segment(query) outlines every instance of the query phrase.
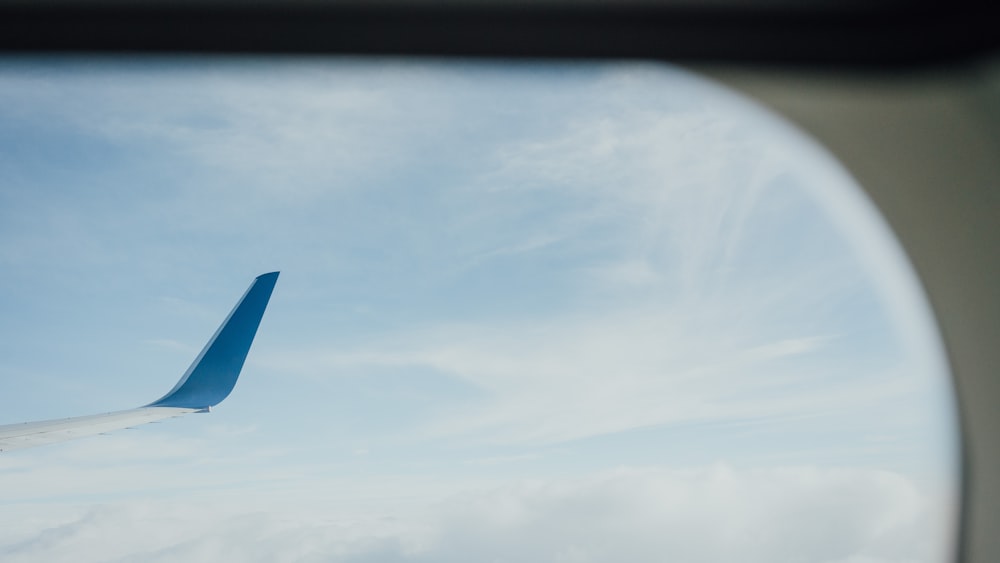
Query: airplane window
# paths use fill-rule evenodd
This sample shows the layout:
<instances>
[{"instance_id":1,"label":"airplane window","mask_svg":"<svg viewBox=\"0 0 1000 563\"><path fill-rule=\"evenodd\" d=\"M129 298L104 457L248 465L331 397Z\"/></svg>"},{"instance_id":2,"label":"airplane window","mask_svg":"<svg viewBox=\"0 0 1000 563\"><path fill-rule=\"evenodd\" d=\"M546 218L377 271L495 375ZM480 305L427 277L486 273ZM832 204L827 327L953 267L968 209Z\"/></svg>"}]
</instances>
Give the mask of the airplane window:
<instances>
[{"instance_id":1,"label":"airplane window","mask_svg":"<svg viewBox=\"0 0 1000 563\"><path fill-rule=\"evenodd\" d=\"M112 411L150 402L178 379L249 281L263 272L282 272L234 393L212 412L44 447L0 453L0 557L5 561L219 561L815 562L836 563L940 562L953 557L959 484L959 443L953 394L939 338L918 282L886 226L850 178L824 150L764 109L683 69L653 64L500 64L371 59L81 58L5 58L0 76L0 424Z\"/></svg>"}]
</instances>

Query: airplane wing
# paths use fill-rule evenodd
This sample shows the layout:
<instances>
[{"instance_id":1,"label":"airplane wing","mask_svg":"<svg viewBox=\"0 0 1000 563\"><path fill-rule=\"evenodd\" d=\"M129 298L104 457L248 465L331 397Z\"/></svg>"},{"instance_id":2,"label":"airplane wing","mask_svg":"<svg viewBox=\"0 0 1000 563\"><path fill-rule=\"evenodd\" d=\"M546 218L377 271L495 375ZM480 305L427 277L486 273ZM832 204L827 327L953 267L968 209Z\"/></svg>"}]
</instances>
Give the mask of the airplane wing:
<instances>
[{"instance_id":1,"label":"airplane wing","mask_svg":"<svg viewBox=\"0 0 1000 563\"><path fill-rule=\"evenodd\" d=\"M175 386L163 397L145 406L129 410L79 417L4 425L0 425L0 452L48 444L117 430L195 412L207 412L227 397L235 385L279 274L272 272L257 277L244 295Z\"/></svg>"}]
</instances>

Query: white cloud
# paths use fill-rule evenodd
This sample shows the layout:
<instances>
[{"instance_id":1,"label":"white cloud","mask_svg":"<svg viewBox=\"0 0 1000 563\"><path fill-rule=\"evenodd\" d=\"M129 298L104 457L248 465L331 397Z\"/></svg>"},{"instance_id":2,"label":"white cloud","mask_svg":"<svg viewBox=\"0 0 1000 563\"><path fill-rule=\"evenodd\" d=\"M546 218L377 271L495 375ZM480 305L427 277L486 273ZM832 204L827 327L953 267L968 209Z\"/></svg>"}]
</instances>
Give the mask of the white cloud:
<instances>
[{"instance_id":1,"label":"white cloud","mask_svg":"<svg viewBox=\"0 0 1000 563\"><path fill-rule=\"evenodd\" d=\"M266 354L257 361L285 372L335 377L368 366L390 366L401 370L424 367L460 379L488 393L488 399L442 412L422 430L433 435L471 435L488 441L545 444L655 425L825 413L866 406L917 391L921 382L889 372L871 372L851 378L842 377L843 362L825 367L813 359L807 368L784 360L824 352L828 337L776 338L746 330L753 323L739 322L738 308L713 323L691 312L651 308L497 323L444 325L419 328L345 352L307 350L285 355Z\"/></svg>"},{"instance_id":2,"label":"white cloud","mask_svg":"<svg viewBox=\"0 0 1000 563\"><path fill-rule=\"evenodd\" d=\"M747 356L765 359L779 358L804 354L817 349L821 347L829 338L823 337L805 337L803 338L797 338L785 339L754 347L746 351Z\"/></svg>"},{"instance_id":3,"label":"white cloud","mask_svg":"<svg viewBox=\"0 0 1000 563\"><path fill-rule=\"evenodd\" d=\"M883 471L802 467L746 469L719 465L681 470L623 468L581 477L521 481L452 493L408 510L353 511L317 490L312 496L294 495L287 503L253 493L221 494L109 504L88 508L69 506L49 515L49 528L32 534L4 517L0 547L6 561L214 561L220 558L248 561L463 561L479 560L531 562L576 561L596 562L617 561L755 562L889 563L945 561L953 538L954 508L950 499L920 489L901 475ZM37 517L29 505L23 514L37 527Z\"/></svg>"},{"instance_id":4,"label":"white cloud","mask_svg":"<svg viewBox=\"0 0 1000 563\"><path fill-rule=\"evenodd\" d=\"M472 182L473 191L487 189L489 202L501 201L504 231L512 237L474 256L478 262L514 254L550 252L545 257L583 256L559 292L573 297L567 311L544 314L530 311L515 319L422 323L339 350L325 342L315 349L298 349L259 358L277 371L323 376L365 366L425 367L460 379L490 393L490 399L433 421L431 433L480 432L498 440L544 444L653 425L768 415L779 416L840 407L862 397L876 400L911 389L890 368L837 382L832 377L838 369L854 369L864 358L821 364L818 358L838 341L840 326L825 312L864 289L867 280L845 248L812 248L798 254L770 249L769 231L794 232L794 241L826 236L833 226L812 207L803 188L777 179L800 172L788 152L752 136L738 119L722 119L720 110L660 111L624 104L599 114L573 117L546 137L516 140L497 147L492 167ZM557 192L559 207L551 210L524 194ZM809 368L780 363L787 358L812 356ZM492 226L490 211L477 209L474 220ZM782 385L798 380L796 390L782 391Z\"/></svg>"},{"instance_id":5,"label":"white cloud","mask_svg":"<svg viewBox=\"0 0 1000 563\"><path fill-rule=\"evenodd\" d=\"M281 198L267 197L272 203L336 188L338 184L314 182L317 177L346 179L374 166L376 158L386 150L367 132L400 117L396 105L387 96L386 81L365 69L308 64L271 65L266 62L213 61L213 72L198 64L167 60L130 68L128 64L79 65L66 77L53 68L43 68L32 76L2 76L8 95L29 115L38 114L72 132L81 131L102 142L145 147L159 152L158 161L174 162L188 169L200 164L223 174L201 178L195 192L202 194L222 189L231 198L237 190L243 201L280 193ZM261 73L269 73L272 79L260 80ZM379 139L392 144L392 137Z\"/></svg>"},{"instance_id":6,"label":"white cloud","mask_svg":"<svg viewBox=\"0 0 1000 563\"><path fill-rule=\"evenodd\" d=\"M503 561L763 561L845 561L852 557L868 557L878 561L934 561L945 552L950 515L936 521L933 511L948 508L933 504L902 477L891 473L803 468L740 470L723 465L684 471L620 471L580 480L525 482L455 502L445 514L445 523L429 560L458 561L480 552ZM462 546L456 554L453 543ZM925 538L914 544L913 537Z\"/></svg>"}]
</instances>

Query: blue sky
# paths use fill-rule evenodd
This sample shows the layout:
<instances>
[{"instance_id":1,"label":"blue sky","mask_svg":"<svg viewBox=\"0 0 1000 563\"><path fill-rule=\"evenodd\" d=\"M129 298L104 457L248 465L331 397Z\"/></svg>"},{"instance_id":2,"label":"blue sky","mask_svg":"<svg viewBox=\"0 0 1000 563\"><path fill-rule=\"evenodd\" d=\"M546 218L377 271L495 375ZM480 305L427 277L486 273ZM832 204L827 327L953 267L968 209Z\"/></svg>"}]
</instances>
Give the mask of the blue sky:
<instances>
[{"instance_id":1,"label":"blue sky","mask_svg":"<svg viewBox=\"0 0 1000 563\"><path fill-rule=\"evenodd\" d=\"M764 111L682 70L647 64L484 64L325 59L7 59L0 73L0 423L118 410L147 403L169 390L256 274L283 271L234 395L212 413L0 457L0 553L8 560L217 560L223 553L257 561L468 561L489 554L499 561L722 561L932 562L948 549L956 491L954 416L944 363L925 304L900 252L848 176L814 145Z\"/></svg>"}]
</instances>

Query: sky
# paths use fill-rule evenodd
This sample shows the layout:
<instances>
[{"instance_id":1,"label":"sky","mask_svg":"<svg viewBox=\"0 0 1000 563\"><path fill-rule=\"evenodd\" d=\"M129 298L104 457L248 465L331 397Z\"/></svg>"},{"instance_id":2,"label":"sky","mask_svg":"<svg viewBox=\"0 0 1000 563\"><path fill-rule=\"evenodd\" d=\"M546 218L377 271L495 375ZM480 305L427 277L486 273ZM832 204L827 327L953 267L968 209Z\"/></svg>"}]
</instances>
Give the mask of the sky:
<instances>
[{"instance_id":1,"label":"sky","mask_svg":"<svg viewBox=\"0 0 1000 563\"><path fill-rule=\"evenodd\" d=\"M0 424L121 410L146 404L169 391L257 274L282 271L235 392L212 412L62 444L0 454L0 557L5 561L599 562L607 561L891 563L944 561L953 548L959 470L954 398L933 319L906 259L865 196L825 150L769 112L689 71L652 63L527 63L335 58L34 58L0 60Z\"/></svg>"}]
</instances>

